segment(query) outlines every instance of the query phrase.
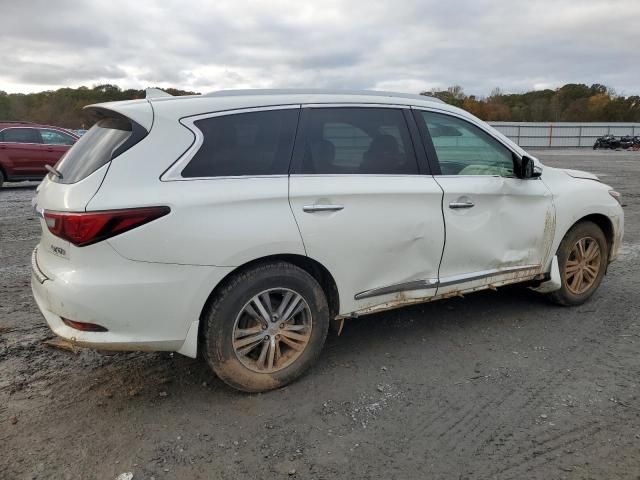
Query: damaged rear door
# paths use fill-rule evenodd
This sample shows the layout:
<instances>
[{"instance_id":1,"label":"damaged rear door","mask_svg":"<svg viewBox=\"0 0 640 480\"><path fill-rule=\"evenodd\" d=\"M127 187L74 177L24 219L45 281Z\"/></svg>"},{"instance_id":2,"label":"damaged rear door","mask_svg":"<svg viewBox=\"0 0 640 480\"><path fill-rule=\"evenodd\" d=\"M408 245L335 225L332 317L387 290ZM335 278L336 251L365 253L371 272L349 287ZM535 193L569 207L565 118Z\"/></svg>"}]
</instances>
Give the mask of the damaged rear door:
<instances>
[{"instance_id":1,"label":"damaged rear door","mask_svg":"<svg viewBox=\"0 0 640 480\"><path fill-rule=\"evenodd\" d=\"M531 278L547 269L555 227L555 215L551 193L540 179L519 179L514 174L514 154L503 144L479 127L459 117L435 111L415 110L415 115L424 139L436 180L444 191L442 208L445 222L446 240L439 271L438 296Z\"/></svg>"},{"instance_id":2,"label":"damaged rear door","mask_svg":"<svg viewBox=\"0 0 640 480\"><path fill-rule=\"evenodd\" d=\"M417 157L413 140L419 141L409 109L390 105L334 105L322 104L304 106L296 141L289 193L291 207L302 236L307 255L318 261L330 271L340 290L340 314L394 306L434 295L437 287L437 272L444 242L444 228L441 210L442 191L431 175L422 168L423 157Z\"/></svg>"}]
</instances>

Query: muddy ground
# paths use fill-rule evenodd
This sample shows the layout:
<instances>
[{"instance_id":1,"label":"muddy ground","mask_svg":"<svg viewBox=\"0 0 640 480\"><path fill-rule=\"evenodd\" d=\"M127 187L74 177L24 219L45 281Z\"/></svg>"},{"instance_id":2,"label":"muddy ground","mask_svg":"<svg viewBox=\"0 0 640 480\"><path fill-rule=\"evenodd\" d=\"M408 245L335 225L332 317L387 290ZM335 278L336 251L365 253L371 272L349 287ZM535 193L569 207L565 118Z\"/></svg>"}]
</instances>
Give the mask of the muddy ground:
<instances>
[{"instance_id":1,"label":"muddy ground","mask_svg":"<svg viewBox=\"0 0 640 480\"><path fill-rule=\"evenodd\" d=\"M623 193L627 225L623 252L592 301L578 308L559 308L533 293L514 288L421 305L350 321L341 336L330 338L318 365L297 383L276 392L254 395L237 393L218 381L202 363L175 354L126 353L107 356L86 349L73 353L44 346L43 341L52 337L33 301L30 290L30 252L38 240L39 227L29 205L35 186L10 185L0 193L0 479L114 479L121 473L132 472L135 479L373 478L396 479L532 478L605 479L640 479L640 153L539 152L546 164L592 171Z\"/></svg>"}]
</instances>

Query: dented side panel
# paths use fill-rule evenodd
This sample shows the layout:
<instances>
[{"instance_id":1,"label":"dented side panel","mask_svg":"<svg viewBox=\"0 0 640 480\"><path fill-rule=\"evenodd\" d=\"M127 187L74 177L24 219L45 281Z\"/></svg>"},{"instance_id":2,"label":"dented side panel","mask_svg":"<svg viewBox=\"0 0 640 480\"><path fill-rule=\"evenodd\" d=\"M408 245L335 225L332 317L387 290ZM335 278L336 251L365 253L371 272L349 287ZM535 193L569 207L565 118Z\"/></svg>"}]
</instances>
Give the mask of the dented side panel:
<instances>
[{"instance_id":1,"label":"dented side panel","mask_svg":"<svg viewBox=\"0 0 640 480\"><path fill-rule=\"evenodd\" d=\"M481 279L468 282L447 287L442 287L436 291L429 291L402 292L395 295L380 299L376 304L369 307L362 308L351 315L356 316L379 312L419 303L424 303L447 298L458 297L462 297L466 294L489 289L495 290L499 287L511 284L540 279L539 268L523 269L522 271L503 273L498 272L494 277Z\"/></svg>"},{"instance_id":2,"label":"dented side panel","mask_svg":"<svg viewBox=\"0 0 640 480\"><path fill-rule=\"evenodd\" d=\"M553 193L553 200L556 211L556 230L551 249L555 253L564 237L571 227L585 217L592 215L600 215L608 219L613 229L613 243L611 247L609 260L612 261L617 257L624 233L624 216L622 208L615 199L609 195L610 186L600 182L585 178L575 178L568 172L562 169L545 167L541 179Z\"/></svg>"},{"instance_id":3,"label":"dented side panel","mask_svg":"<svg viewBox=\"0 0 640 480\"><path fill-rule=\"evenodd\" d=\"M490 270L496 271L495 278L501 278L500 269L534 265L538 268L531 272L518 272L512 280L526 279L528 275L533 275L544 272L552 257L556 220L556 215L551 192L542 181L533 179L529 180L491 176L440 176L435 178L444 190L443 206L446 229L446 242L439 273L440 279ZM438 289L437 296L465 288L474 288L492 282L492 276L485 282L472 281L468 283L443 286ZM461 209L449 209L449 203L459 202L463 198L474 203L473 208Z\"/></svg>"},{"instance_id":4,"label":"dented side panel","mask_svg":"<svg viewBox=\"0 0 640 480\"><path fill-rule=\"evenodd\" d=\"M442 191L431 176L371 175L291 175L290 180L290 203L302 237L307 255L324 265L332 273L340 291L340 313L345 314L385 302L389 295L379 296L355 300L357 294L373 289L427 279L436 279L444 242L444 229L441 208ZM340 211L305 211L305 207L313 204L336 205L343 207ZM407 298L417 295L426 296L435 294L435 288L422 291L405 293Z\"/></svg>"}]
</instances>

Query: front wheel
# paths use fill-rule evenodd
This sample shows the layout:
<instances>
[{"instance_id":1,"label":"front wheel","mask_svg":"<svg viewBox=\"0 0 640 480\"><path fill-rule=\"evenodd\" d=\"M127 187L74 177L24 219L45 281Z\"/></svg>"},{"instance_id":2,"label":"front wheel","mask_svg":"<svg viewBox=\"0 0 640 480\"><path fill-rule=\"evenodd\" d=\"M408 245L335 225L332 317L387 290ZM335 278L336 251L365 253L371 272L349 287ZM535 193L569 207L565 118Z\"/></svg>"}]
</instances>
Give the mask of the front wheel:
<instances>
[{"instance_id":1,"label":"front wheel","mask_svg":"<svg viewBox=\"0 0 640 480\"><path fill-rule=\"evenodd\" d=\"M604 234L598 226L591 222L581 222L573 227L565 236L560 245L557 253L562 287L558 290L550 293L550 298L555 302L562 305L579 305L587 301L598 288L606 271L608 260L608 244Z\"/></svg>"},{"instance_id":2,"label":"front wheel","mask_svg":"<svg viewBox=\"0 0 640 480\"><path fill-rule=\"evenodd\" d=\"M224 382L237 389L248 392L261 392L284 386L301 376L317 359L325 341L329 324L328 304L322 288L310 274L294 265L283 262L276 262L257 266L236 275L221 289L203 317L203 353L209 365Z\"/></svg>"}]
</instances>

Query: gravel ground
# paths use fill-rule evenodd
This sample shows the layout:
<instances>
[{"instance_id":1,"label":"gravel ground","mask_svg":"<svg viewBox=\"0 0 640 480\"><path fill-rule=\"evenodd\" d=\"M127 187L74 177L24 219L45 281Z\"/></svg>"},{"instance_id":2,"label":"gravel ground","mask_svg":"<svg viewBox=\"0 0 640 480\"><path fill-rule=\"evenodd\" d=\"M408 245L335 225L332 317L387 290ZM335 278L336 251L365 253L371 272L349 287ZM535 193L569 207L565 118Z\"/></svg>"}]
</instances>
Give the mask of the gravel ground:
<instances>
[{"instance_id":1,"label":"gravel ground","mask_svg":"<svg viewBox=\"0 0 640 480\"><path fill-rule=\"evenodd\" d=\"M591 479L640 478L640 299L640 153L576 151L536 152L549 165L593 171L623 194L627 226L623 252L592 301L575 309L555 307L533 292L512 288L421 305L349 321L341 337L330 338L318 365L296 384L268 394L246 395L231 390L214 377L203 363L175 354L125 353L106 356L86 349L74 353L45 346L42 341L52 337L31 297L29 257L39 237L39 226L29 206L35 185L8 185L0 194L0 479L114 479L121 473L132 472L135 479L354 478L444 478Z\"/></svg>"}]
</instances>

